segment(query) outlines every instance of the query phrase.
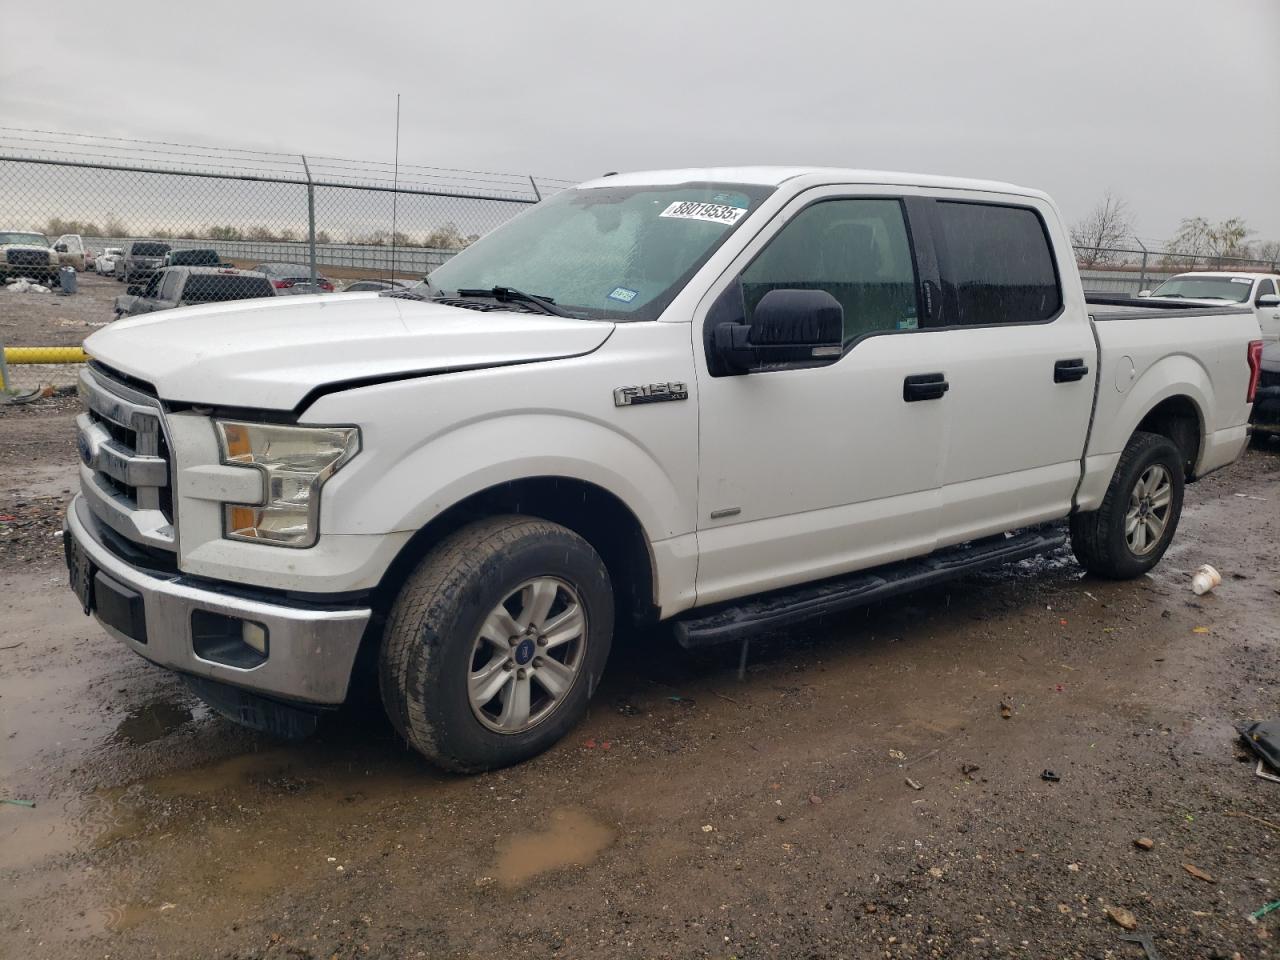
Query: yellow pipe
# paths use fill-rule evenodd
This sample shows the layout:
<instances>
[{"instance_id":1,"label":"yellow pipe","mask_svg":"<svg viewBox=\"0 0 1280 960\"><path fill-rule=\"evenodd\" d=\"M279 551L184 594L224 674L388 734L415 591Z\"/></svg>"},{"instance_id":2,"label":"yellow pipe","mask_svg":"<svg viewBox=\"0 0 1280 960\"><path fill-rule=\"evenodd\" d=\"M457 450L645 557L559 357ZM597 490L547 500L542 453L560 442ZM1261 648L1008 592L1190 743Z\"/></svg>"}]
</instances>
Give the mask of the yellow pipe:
<instances>
[{"instance_id":1,"label":"yellow pipe","mask_svg":"<svg viewBox=\"0 0 1280 960\"><path fill-rule=\"evenodd\" d=\"M4 357L6 364L70 364L87 362L88 356L81 347L5 347Z\"/></svg>"}]
</instances>

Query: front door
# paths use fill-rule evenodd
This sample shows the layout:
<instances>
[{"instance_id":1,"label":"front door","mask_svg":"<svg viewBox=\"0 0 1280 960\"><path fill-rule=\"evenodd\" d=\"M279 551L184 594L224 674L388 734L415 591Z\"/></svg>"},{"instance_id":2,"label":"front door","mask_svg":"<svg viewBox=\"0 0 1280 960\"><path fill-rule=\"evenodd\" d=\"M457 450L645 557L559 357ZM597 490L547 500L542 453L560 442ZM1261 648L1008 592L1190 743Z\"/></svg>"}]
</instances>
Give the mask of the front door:
<instances>
[{"instance_id":1,"label":"front door","mask_svg":"<svg viewBox=\"0 0 1280 960\"><path fill-rule=\"evenodd\" d=\"M1274 342L1280 339L1280 307L1257 305L1257 301L1264 296L1277 296L1277 286L1274 280L1270 278L1265 278L1259 282L1257 289L1254 294L1255 310L1263 340Z\"/></svg>"},{"instance_id":2,"label":"front door","mask_svg":"<svg viewBox=\"0 0 1280 960\"><path fill-rule=\"evenodd\" d=\"M700 454L697 602L704 604L787 586L930 551L934 547L947 397L903 388L908 377L942 372L947 360L943 332L930 330L902 189L859 188L857 197L829 186L797 197L747 248L699 307L694 324L699 380ZM833 363L777 365L740 375L725 374L717 365L711 332L719 322L750 322L756 306L767 291L784 288L825 290L843 305L845 327L843 352Z\"/></svg>"}]
</instances>

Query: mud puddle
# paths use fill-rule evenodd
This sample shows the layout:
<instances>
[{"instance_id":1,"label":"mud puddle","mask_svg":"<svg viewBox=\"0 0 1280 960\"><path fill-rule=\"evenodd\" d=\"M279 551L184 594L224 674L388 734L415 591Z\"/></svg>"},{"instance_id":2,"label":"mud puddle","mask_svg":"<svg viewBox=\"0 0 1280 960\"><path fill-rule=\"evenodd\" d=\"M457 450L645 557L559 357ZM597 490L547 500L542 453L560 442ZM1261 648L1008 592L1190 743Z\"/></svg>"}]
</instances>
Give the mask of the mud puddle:
<instances>
[{"instance_id":1,"label":"mud puddle","mask_svg":"<svg viewBox=\"0 0 1280 960\"><path fill-rule=\"evenodd\" d=\"M501 884L508 887L520 886L537 875L571 866L584 866L592 862L614 841L615 833L611 828L597 821L584 811L573 808L552 810L546 826L536 832L517 834L501 842L492 875Z\"/></svg>"}]
</instances>

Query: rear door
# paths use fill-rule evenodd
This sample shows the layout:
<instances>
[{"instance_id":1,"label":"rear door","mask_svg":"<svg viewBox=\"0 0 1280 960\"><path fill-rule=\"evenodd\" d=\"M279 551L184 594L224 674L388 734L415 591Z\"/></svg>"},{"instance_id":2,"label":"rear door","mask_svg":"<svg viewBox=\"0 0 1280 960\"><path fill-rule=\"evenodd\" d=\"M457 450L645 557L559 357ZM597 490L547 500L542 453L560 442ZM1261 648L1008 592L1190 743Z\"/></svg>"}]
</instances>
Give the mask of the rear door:
<instances>
[{"instance_id":1,"label":"rear door","mask_svg":"<svg viewBox=\"0 0 1280 960\"><path fill-rule=\"evenodd\" d=\"M946 326L948 432L943 450L939 547L1063 516L1070 511L1090 422L1097 372L1096 345L1073 260L1061 261L1054 250L1071 251L1053 207L1038 199L956 192L936 194L931 205L931 232L942 280L942 321Z\"/></svg>"},{"instance_id":2,"label":"rear door","mask_svg":"<svg viewBox=\"0 0 1280 960\"><path fill-rule=\"evenodd\" d=\"M907 395L907 378L941 373L948 365L944 337L928 328L922 285L933 269L925 256L916 263L903 188L826 187L799 195L753 239L695 312L700 438L697 601L704 604L791 585L931 551L936 538L940 456L945 444L946 395ZM832 294L844 307L844 350L833 362L783 364L731 376L716 364L713 330L721 323L750 323L759 299L774 289L818 289Z\"/></svg>"}]
</instances>

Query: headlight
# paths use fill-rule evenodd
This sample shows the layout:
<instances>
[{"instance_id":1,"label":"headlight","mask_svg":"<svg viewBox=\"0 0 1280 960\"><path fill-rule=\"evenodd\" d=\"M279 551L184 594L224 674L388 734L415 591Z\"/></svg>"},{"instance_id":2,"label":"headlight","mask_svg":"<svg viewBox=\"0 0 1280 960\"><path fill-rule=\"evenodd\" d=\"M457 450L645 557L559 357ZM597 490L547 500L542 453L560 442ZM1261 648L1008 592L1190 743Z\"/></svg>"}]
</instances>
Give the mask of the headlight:
<instances>
[{"instance_id":1,"label":"headlight","mask_svg":"<svg viewBox=\"0 0 1280 960\"><path fill-rule=\"evenodd\" d=\"M224 507L224 535L230 539L255 541L290 547L305 548L315 544L318 534L320 487L343 465L359 451L360 435L356 427L326 427L294 426L215 420L224 463L259 470L263 475L266 499L260 504L229 504Z\"/></svg>"}]
</instances>

